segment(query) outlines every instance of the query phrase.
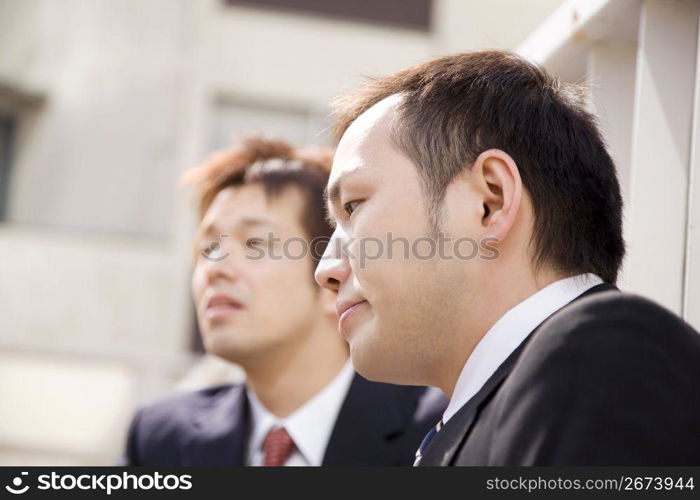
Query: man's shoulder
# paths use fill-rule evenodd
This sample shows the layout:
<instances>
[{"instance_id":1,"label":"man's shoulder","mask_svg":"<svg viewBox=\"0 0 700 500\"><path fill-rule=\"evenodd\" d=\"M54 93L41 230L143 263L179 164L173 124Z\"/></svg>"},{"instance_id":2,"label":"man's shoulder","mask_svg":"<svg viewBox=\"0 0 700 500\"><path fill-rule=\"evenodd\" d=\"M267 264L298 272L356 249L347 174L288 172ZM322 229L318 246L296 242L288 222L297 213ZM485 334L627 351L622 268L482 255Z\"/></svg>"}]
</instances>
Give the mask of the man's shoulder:
<instances>
[{"instance_id":1,"label":"man's shoulder","mask_svg":"<svg viewBox=\"0 0 700 500\"><path fill-rule=\"evenodd\" d=\"M366 394L373 393L375 398L381 398L388 405L393 405L403 413L404 417L416 425L422 428L425 422L431 426L439 421L447 405L448 400L440 390L430 387L407 385L397 385L389 383L370 381L364 378L359 374L355 374L356 382L360 391Z\"/></svg>"},{"instance_id":2,"label":"man's shoulder","mask_svg":"<svg viewBox=\"0 0 700 500\"><path fill-rule=\"evenodd\" d=\"M700 380L700 335L679 317L658 304L637 295L611 291L592 294L574 301L551 316L529 338L490 405L488 417L482 420L482 440L468 448L473 457L483 450L492 464L544 465L549 464L575 465L670 464L691 463L697 456L697 419L700 403L696 380Z\"/></svg>"},{"instance_id":3,"label":"man's shoulder","mask_svg":"<svg viewBox=\"0 0 700 500\"><path fill-rule=\"evenodd\" d=\"M653 352L678 353L681 357L689 356L697 358L700 354L700 334L677 315L653 301L638 295L617 291L609 291L593 294L570 303L547 319L536 331L527 348L528 353L569 356L574 352L578 358L592 356L597 359L622 356L626 357Z\"/></svg>"},{"instance_id":4,"label":"man's shoulder","mask_svg":"<svg viewBox=\"0 0 700 500\"><path fill-rule=\"evenodd\" d=\"M401 385L370 381L356 374L353 385L336 422L334 436L329 443L330 458L327 464L386 465L409 465L413 463L415 451L427 432L440 420L448 401L438 389L419 386Z\"/></svg>"},{"instance_id":5,"label":"man's shoulder","mask_svg":"<svg viewBox=\"0 0 700 500\"><path fill-rule=\"evenodd\" d=\"M241 397L244 390L243 384L228 384L199 390L175 392L157 399L141 407L137 412L132 423L132 432L138 432L141 438L157 439L164 440L174 435L181 436L186 435L186 430L196 423L196 419L204 413L215 408L224 401Z\"/></svg>"},{"instance_id":6,"label":"man's shoulder","mask_svg":"<svg viewBox=\"0 0 700 500\"><path fill-rule=\"evenodd\" d=\"M441 390L431 387L422 387L418 398L416 408L413 415L413 421L418 425L426 424L431 427L440 421L449 401Z\"/></svg>"},{"instance_id":7,"label":"man's shoulder","mask_svg":"<svg viewBox=\"0 0 700 500\"><path fill-rule=\"evenodd\" d=\"M700 334L679 317L651 300L632 294L612 291L598 293L580 299L566 306L547 319L532 335L518 356L509 376L509 393L538 391L542 396L549 394L556 398L573 391L603 395L611 400L633 391L649 391L658 393L661 387L667 394L697 399L697 392L688 381L700 378Z\"/></svg>"},{"instance_id":8,"label":"man's shoulder","mask_svg":"<svg viewBox=\"0 0 700 500\"><path fill-rule=\"evenodd\" d=\"M181 454L186 442L190 439L202 420L206 420L207 415L217 415L217 409L223 409L224 414L227 408L234 408L243 395L244 385L221 385L219 386L193 391L182 391L169 394L139 408L133 417L128 431L126 453L120 460L120 464L139 465L181 465L183 459ZM228 415L227 418L234 419L235 415Z\"/></svg>"},{"instance_id":9,"label":"man's shoulder","mask_svg":"<svg viewBox=\"0 0 700 500\"><path fill-rule=\"evenodd\" d=\"M393 386L404 393L405 397L412 402L410 414L413 424L422 427L424 423L431 427L435 425L441 418L447 405L448 401L443 392L436 388L420 386Z\"/></svg>"}]
</instances>

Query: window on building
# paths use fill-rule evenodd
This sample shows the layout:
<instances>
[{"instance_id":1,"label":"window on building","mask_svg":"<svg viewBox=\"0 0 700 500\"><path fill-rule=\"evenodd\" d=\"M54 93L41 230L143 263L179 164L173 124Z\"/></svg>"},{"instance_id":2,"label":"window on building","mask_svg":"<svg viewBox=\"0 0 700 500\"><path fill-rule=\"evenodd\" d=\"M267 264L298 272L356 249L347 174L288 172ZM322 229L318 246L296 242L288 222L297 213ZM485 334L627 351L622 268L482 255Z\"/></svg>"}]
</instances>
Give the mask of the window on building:
<instances>
[{"instance_id":1,"label":"window on building","mask_svg":"<svg viewBox=\"0 0 700 500\"><path fill-rule=\"evenodd\" d=\"M5 220L7 215L7 209L9 192L8 188L13 154L13 148L16 131L16 119L12 114L0 111L0 220Z\"/></svg>"},{"instance_id":2,"label":"window on building","mask_svg":"<svg viewBox=\"0 0 700 500\"><path fill-rule=\"evenodd\" d=\"M210 145L213 150L229 147L233 141L252 135L260 135L285 140L295 145L327 145L329 141L326 119L327 112L316 112L306 107L302 106L251 102L244 99L232 98L221 98L215 103L213 121L213 130L210 139Z\"/></svg>"},{"instance_id":3,"label":"window on building","mask_svg":"<svg viewBox=\"0 0 700 500\"><path fill-rule=\"evenodd\" d=\"M260 8L324 16L337 19L364 22L398 27L423 31L429 31L431 26L432 0L225 0L227 5Z\"/></svg>"}]
</instances>

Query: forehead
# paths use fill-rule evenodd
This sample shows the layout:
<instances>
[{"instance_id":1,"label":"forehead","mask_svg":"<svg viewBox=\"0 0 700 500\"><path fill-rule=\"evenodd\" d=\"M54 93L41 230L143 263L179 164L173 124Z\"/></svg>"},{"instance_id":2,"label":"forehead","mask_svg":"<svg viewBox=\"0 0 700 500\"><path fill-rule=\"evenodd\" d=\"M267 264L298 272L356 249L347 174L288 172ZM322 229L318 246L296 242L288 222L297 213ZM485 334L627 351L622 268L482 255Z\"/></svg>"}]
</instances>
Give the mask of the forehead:
<instances>
[{"instance_id":1,"label":"forehead","mask_svg":"<svg viewBox=\"0 0 700 500\"><path fill-rule=\"evenodd\" d=\"M400 95L392 95L375 104L353 121L341 138L336 151L329 180L329 186L335 185L342 177L359 168L365 166L368 158L374 161L389 160L400 153L393 147L391 139L391 127L396 114L396 109L401 100Z\"/></svg>"},{"instance_id":2,"label":"forehead","mask_svg":"<svg viewBox=\"0 0 700 500\"><path fill-rule=\"evenodd\" d=\"M279 227L300 227L299 217L302 211L303 198L298 189L290 186L274 196L266 193L264 187L259 183L252 183L239 186L231 186L220 191L213 200L200 224L200 229L209 229L215 226L231 228L245 221Z\"/></svg>"}]
</instances>

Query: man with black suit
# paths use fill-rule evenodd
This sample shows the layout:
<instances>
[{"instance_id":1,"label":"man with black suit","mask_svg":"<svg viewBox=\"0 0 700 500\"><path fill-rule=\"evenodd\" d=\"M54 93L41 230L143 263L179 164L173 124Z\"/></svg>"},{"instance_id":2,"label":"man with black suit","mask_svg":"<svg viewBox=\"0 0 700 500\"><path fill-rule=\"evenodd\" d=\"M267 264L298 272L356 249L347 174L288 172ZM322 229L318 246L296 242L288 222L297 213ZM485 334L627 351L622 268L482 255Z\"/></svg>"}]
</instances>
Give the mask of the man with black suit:
<instances>
[{"instance_id":1,"label":"man with black suit","mask_svg":"<svg viewBox=\"0 0 700 500\"><path fill-rule=\"evenodd\" d=\"M244 367L246 383L172 395L139 410L131 423L122 464L156 466L193 465L264 465L268 466L369 465L410 465L416 446L446 405L438 390L370 382L356 374L348 358L347 345L337 333L334 297L313 282L313 269L331 233L324 216L323 192L330 167L331 152L296 148L280 141L251 138L215 155L185 176L187 181L198 185L201 221L196 239L196 258L192 287L205 350Z\"/></svg>"},{"instance_id":2,"label":"man with black suit","mask_svg":"<svg viewBox=\"0 0 700 500\"><path fill-rule=\"evenodd\" d=\"M615 168L579 88L565 85L515 54L499 51L481 51L440 58L379 79L336 101L336 136L339 141L327 190L329 213L337 225L328 247L346 249L338 253L326 252L315 273L318 283L337 294L340 332L349 343L354 367L369 380L439 387L451 400L442 418L424 439L415 456L418 465L700 465L700 335L678 317L649 300L621 292L614 286L624 254L621 196ZM405 241L403 258L373 249L371 257L352 251L363 248L361 241Z\"/></svg>"}]
</instances>

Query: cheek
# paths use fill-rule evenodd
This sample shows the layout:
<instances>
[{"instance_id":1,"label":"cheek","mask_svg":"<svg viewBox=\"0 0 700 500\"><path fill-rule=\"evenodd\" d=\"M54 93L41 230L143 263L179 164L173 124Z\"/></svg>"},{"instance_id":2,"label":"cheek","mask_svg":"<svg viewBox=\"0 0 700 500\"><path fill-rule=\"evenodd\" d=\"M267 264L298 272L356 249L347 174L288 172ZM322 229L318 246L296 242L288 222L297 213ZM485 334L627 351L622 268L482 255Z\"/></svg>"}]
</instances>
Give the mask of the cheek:
<instances>
[{"instance_id":1,"label":"cheek","mask_svg":"<svg viewBox=\"0 0 700 500\"><path fill-rule=\"evenodd\" d=\"M191 290L194 298L197 302L200 299L203 293L205 286L204 274L200 269L196 267L192 275L191 284Z\"/></svg>"},{"instance_id":2,"label":"cheek","mask_svg":"<svg viewBox=\"0 0 700 500\"><path fill-rule=\"evenodd\" d=\"M376 213L377 217L368 217L356 226L354 243L348 247L353 257L350 262L353 273L363 291L370 295L375 290L396 296L404 295L403 289L417 277L419 281L426 278L422 273L434 265L429 259L417 258L430 255L430 250L421 239L428 233L422 232L423 226L416 223L424 214L416 212L407 219L394 217L391 212ZM370 296L366 295L367 299L371 300Z\"/></svg>"},{"instance_id":3,"label":"cheek","mask_svg":"<svg viewBox=\"0 0 700 500\"><path fill-rule=\"evenodd\" d=\"M430 228L428 222L428 215L420 194L402 193L396 193L378 199L366 212L366 217L362 219L358 225L358 232L366 236L376 237L381 240L393 239L406 238L410 245L417 238L430 234Z\"/></svg>"}]
</instances>

